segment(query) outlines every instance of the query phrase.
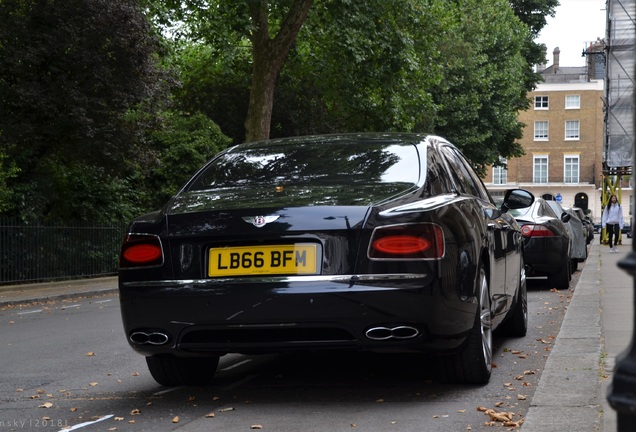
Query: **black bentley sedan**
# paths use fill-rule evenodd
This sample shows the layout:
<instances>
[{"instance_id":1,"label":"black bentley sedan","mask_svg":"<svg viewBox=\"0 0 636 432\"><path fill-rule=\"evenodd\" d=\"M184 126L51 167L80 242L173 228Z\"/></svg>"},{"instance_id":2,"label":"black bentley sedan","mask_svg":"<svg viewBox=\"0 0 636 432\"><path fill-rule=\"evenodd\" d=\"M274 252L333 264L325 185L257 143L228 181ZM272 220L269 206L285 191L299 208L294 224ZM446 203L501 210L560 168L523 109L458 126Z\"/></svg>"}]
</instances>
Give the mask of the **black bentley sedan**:
<instances>
[{"instance_id":1,"label":"black bentley sedan","mask_svg":"<svg viewBox=\"0 0 636 432\"><path fill-rule=\"evenodd\" d=\"M535 197L523 190L509 190L501 208L497 208L483 184L458 149L440 137L414 134L348 134L280 139L234 146L214 157L160 210L132 220L121 249L119 283L122 316L128 343L145 357L153 378L162 385L195 385L211 381L221 355L228 353L256 354L300 350L358 350L439 354L441 374L447 382L484 383L490 379L492 364L492 331L501 324L511 335L524 336L527 328L526 285L520 228L506 210L529 206Z\"/></svg>"},{"instance_id":2,"label":"black bentley sedan","mask_svg":"<svg viewBox=\"0 0 636 432\"><path fill-rule=\"evenodd\" d=\"M572 240L566 224L570 219L570 214L563 212L557 215L550 203L542 198L537 197L531 206L525 208L515 209L510 212L521 226L524 242L524 257L528 272L527 277L542 277L547 276L547 281L550 286L560 290L568 288L571 278L572 252Z\"/></svg>"}]
</instances>

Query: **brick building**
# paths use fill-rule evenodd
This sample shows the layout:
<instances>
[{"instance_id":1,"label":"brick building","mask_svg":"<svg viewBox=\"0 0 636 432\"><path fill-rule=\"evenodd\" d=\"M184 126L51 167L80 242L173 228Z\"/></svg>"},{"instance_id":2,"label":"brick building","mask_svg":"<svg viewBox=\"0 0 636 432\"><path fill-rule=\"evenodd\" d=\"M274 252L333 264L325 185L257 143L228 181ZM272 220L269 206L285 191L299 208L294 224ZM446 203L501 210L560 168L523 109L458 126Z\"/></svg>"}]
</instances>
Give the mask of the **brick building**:
<instances>
[{"instance_id":1,"label":"brick building","mask_svg":"<svg viewBox=\"0 0 636 432\"><path fill-rule=\"evenodd\" d=\"M604 105L604 63L596 60L600 56L588 55L585 67L561 67L559 63L559 47L553 51L553 64L549 67L538 67L545 80L529 96L532 104L528 110L520 112L518 118L525 125L520 143L525 151L525 156L504 161L507 167L491 167L484 181L494 197L502 196L505 190L517 187L529 190L535 195L558 200L565 207L575 206L590 210L595 222L600 222L603 173ZM589 51L602 50L602 41L590 46Z\"/></svg>"}]
</instances>

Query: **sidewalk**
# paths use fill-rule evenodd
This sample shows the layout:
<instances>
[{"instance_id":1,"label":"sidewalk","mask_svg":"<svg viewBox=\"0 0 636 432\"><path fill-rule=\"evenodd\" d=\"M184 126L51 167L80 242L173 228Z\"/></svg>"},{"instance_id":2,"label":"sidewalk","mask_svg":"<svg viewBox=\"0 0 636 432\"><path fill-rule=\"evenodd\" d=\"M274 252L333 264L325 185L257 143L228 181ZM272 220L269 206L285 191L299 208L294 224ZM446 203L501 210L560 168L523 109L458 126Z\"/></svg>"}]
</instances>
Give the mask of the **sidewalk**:
<instances>
[{"instance_id":1,"label":"sidewalk","mask_svg":"<svg viewBox=\"0 0 636 432\"><path fill-rule=\"evenodd\" d=\"M608 246L599 244L598 234L589 248L589 257L580 267L582 273L575 289L561 328L540 379L522 428L522 432L616 432L616 413L607 402L607 387L611 382L616 356L626 349L631 341L634 311L634 280L625 272L617 267L617 262L631 252L632 240L624 236L618 253L610 255ZM0 306L36 301L70 298L85 295L117 293L117 277L102 278L32 285L0 286Z\"/></svg>"},{"instance_id":2,"label":"sidewalk","mask_svg":"<svg viewBox=\"0 0 636 432\"><path fill-rule=\"evenodd\" d=\"M14 285L0 286L0 306L19 304L29 302L45 302L49 300L56 300L88 295L105 294L109 294L118 292L117 283L117 277L109 277L90 279L82 279L67 281L34 284Z\"/></svg>"},{"instance_id":3,"label":"sidewalk","mask_svg":"<svg viewBox=\"0 0 636 432\"><path fill-rule=\"evenodd\" d=\"M599 245L598 234L589 249L589 255L582 269L582 273L575 289L560 331L541 377L522 428L522 432L558 432L571 431L582 432L601 431L605 432L616 431L616 413L607 402L607 387L611 383L616 357L627 348L631 340L634 312L633 295L634 279L617 266L617 262L631 252L632 240L623 236L619 253L611 254L607 245Z\"/></svg>"}]
</instances>

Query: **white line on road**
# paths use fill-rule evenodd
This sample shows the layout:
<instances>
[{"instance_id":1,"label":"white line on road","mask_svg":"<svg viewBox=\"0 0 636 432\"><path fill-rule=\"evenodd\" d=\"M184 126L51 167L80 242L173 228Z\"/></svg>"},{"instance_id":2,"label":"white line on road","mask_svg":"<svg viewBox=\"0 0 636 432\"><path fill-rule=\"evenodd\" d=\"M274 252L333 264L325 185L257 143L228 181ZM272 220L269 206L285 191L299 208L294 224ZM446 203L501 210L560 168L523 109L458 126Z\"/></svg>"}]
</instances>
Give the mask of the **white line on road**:
<instances>
[{"instance_id":1,"label":"white line on road","mask_svg":"<svg viewBox=\"0 0 636 432\"><path fill-rule=\"evenodd\" d=\"M75 430L80 429L80 428L94 424L110 418L114 416L115 415L111 414L100 418L94 421L86 422L79 424L67 429L62 429L58 432L63 432Z\"/></svg>"},{"instance_id":2,"label":"white line on road","mask_svg":"<svg viewBox=\"0 0 636 432\"><path fill-rule=\"evenodd\" d=\"M29 314L38 313L42 312L42 309L36 309L38 310L26 311L22 312L18 312L17 315L24 315Z\"/></svg>"}]
</instances>

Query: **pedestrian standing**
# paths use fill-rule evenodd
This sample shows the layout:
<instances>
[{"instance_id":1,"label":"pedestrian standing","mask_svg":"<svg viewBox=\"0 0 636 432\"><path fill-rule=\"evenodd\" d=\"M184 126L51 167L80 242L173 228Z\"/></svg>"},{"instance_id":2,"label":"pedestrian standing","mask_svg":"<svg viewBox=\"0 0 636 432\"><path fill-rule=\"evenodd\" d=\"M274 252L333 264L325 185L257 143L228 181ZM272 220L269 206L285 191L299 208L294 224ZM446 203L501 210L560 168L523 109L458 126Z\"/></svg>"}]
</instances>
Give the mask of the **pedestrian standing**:
<instances>
[{"instance_id":1,"label":"pedestrian standing","mask_svg":"<svg viewBox=\"0 0 636 432\"><path fill-rule=\"evenodd\" d=\"M617 253L618 251L615 246L616 246L622 229L624 224L622 209L616 195L612 194L609 203L605 208L602 214L602 228L607 230L609 237L609 243L610 253Z\"/></svg>"}]
</instances>

